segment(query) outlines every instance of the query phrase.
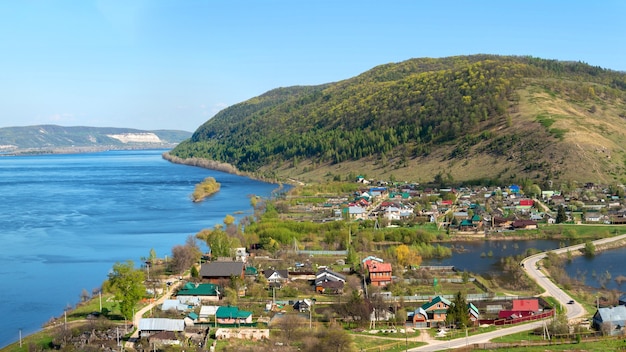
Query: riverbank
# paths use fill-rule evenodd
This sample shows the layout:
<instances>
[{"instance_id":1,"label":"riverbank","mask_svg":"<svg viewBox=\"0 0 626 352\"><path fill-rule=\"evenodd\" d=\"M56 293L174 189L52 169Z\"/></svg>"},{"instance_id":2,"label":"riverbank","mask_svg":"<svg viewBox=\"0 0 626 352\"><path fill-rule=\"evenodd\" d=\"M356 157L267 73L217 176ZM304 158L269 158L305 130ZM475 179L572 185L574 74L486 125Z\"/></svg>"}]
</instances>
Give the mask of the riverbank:
<instances>
[{"instance_id":1,"label":"riverbank","mask_svg":"<svg viewBox=\"0 0 626 352\"><path fill-rule=\"evenodd\" d=\"M272 179L247 172L242 171L238 169L232 164L220 162L212 160L200 158L182 158L172 155L168 151L162 154L163 159L176 164L198 167L222 172L232 174L249 178L254 180L282 185L283 183L295 185L301 184L295 180L288 180Z\"/></svg>"},{"instance_id":2,"label":"riverbank","mask_svg":"<svg viewBox=\"0 0 626 352\"><path fill-rule=\"evenodd\" d=\"M595 248L594 254L605 251L618 248L626 247L626 237L625 237L609 242L605 242L598 244L594 244L594 250ZM568 257L581 256L586 255L584 246L574 251L567 251L563 252L563 251L559 252L560 257ZM615 237L621 237L625 235L615 236L605 238L608 239Z\"/></svg>"}]
</instances>

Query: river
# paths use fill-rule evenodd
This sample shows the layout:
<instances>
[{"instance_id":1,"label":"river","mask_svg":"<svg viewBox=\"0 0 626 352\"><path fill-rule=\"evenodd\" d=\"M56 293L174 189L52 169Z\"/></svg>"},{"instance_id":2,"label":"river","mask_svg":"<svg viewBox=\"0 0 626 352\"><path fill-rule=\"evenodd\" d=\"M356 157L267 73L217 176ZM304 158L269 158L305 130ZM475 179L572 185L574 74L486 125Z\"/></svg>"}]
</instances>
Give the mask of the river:
<instances>
[{"instance_id":1,"label":"river","mask_svg":"<svg viewBox=\"0 0 626 352\"><path fill-rule=\"evenodd\" d=\"M0 313L0 347L18 340L19 332L27 334L37 331L50 318L62 315L64 308L78 303L82 290L90 291L101 286L114 262L130 260L137 262L154 248L159 257L169 255L174 244L183 244L187 237L221 222L228 213L239 219L252 213L249 195L269 197L278 186L243 177L195 167L173 164L162 159L163 150L143 151L115 151L87 154L0 157L0 262ZM189 199L195 185L210 175L222 185L220 191L202 202L194 203Z\"/></svg>"}]
</instances>

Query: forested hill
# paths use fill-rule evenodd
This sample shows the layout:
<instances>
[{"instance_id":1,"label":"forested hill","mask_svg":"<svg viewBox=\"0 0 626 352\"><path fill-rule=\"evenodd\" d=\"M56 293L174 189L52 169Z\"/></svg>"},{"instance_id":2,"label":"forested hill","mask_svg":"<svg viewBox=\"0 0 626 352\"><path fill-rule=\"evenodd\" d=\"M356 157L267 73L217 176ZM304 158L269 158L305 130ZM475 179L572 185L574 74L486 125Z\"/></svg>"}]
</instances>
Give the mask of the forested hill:
<instances>
[{"instance_id":1,"label":"forested hill","mask_svg":"<svg viewBox=\"0 0 626 352\"><path fill-rule=\"evenodd\" d=\"M225 109L197 129L191 139L180 144L170 153L181 158L200 157L233 164L241 170L271 176L318 180L328 177L343 177L350 173L425 182L437 177L460 181L478 179L505 180L531 178L540 181L574 180L604 182L617 179L626 171L625 162L626 74L580 63L522 57L477 55L434 59L413 59L398 63L382 65L353 78L323 85L280 88Z\"/></svg>"},{"instance_id":2,"label":"forested hill","mask_svg":"<svg viewBox=\"0 0 626 352\"><path fill-rule=\"evenodd\" d=\"M152 131L123 128L107 128L78 126L68 127L53 125L37 125L33 126L12 127L0 128L0 153L53 151L58 150L71 151L72 148L76 149L87 150L113 149L170 148L191 136L190 132L174 130L160 130Z\"/></svg>"}]
</instances>

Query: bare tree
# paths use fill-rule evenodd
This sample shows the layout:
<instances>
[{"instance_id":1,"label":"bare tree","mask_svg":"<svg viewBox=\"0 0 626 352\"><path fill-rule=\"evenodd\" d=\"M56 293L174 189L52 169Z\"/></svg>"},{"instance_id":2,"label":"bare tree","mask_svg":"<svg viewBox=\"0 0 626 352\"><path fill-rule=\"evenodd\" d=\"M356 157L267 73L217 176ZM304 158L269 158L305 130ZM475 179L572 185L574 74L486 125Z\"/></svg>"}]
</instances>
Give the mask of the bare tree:
<instances>
[{"instance_id":1,"label":"bare tree","mask_svg":"<svg viewBox=\"0 0 626 352\"><path fill-rule=\"evenodd\" d=\"M196 242L196 240L193 236L189 236L186 241L186 245L177 245L172 248L172 258L171 267L173 272L181 273L188 269L195 263L199 260L202 254Z\"/></svg>"}]
</instances>

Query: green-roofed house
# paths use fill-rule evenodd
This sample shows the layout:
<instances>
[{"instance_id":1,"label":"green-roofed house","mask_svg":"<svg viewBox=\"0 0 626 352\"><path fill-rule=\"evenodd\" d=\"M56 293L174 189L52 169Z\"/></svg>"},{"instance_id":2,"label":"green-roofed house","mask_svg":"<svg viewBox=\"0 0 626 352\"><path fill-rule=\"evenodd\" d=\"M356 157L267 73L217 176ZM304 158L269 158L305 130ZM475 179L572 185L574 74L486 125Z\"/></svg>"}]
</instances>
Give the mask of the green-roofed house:
<instances>
[{"instance_id":1,"label":"green-roofed house","mask_svg":"<svg viewBox=\"0 0 626 352\"><path fill-rule=\"evenodd\" d=\"M189 282L184 285L182 289L178 291L176 295L179 299L182 297L196 297L200 299L200 301L218 301L220 295L219 286L215 284L207 283L203 283L201 284Z\"/></svg>"},{"instance_id":2,"label":"green-roofed house","mask_svg":"<svg viewBox=\"0 0 626 352\"><path fill-rule=\"evenodd\" d=\"M426 312L428 319L428 324L431 326L435 326L433 323L445 322L447 311L451 304L449 300L441 296L436 296L430 301L422 305L421 308Z\"/></svg>"},{"instance_id":3,"label":"green-roofed house","mask_svg":"<svg viewBox=\"0 0 626 352\"><path fill-rule=\"evenodd\" d=\"M252 312L240 310L238 307L228 306L220 306L216 312L216 318L218 324L252 324Z\"/></svg>"},{"instance_id":4,"label":"green-roofed house","mask_svg":"<svg viewBox=\"0 0 626 352\"><path fill-rule=\"evenodd\" d=\"M462 231L471 231L475 229L476 227L472 222L471 220L465 219L461 221L461 222L459 225L459 230Z\"/></svg>"},{"instance_id":5,"label":"green-roofed house","mask_svg":"<svg viewBox=\"0 0 626 352\"><path fill-rule=\"evenodd\" d=\"M247 266L246 268L245 266L244 275L247 277L257 277L258 275L258 271L255 267L251 266Z\"/></svg>"}]
</instances>

